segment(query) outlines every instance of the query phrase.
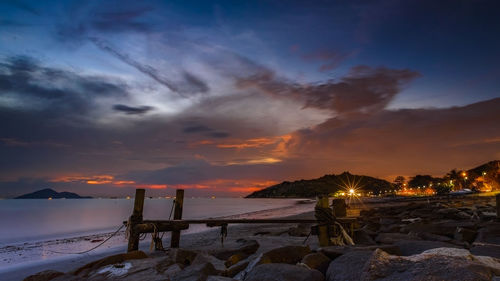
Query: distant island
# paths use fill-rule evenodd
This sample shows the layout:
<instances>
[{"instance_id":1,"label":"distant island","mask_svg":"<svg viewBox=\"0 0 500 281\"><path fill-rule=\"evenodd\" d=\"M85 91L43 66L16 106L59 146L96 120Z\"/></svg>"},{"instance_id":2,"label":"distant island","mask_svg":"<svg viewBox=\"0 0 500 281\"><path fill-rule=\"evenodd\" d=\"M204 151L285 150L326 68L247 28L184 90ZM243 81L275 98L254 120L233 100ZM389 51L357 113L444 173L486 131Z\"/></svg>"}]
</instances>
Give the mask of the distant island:
<instances>
[{"instance_id":1,"label":"distant island","mask_svg":"<svg viewBox=\"0 0 500 281\"><path fill-rule=\"evenodd\" d=\"M317 179L301 180L291 182L287 181L266 188L252 193L245 198L312 198L319 195L340 196L349 193L351 189L357 194L372 195L392 196L403 191L409 195L419 194L423 195L426 191L428 195L436 194L441 195L447 194L453 191L467 189L473 192L488 192L500 190L500 160L494 160L468 170L458 170L454 169L442 177L433 177L429 175L416 175L407 179L399 175L392 183L385 180L363 175L356 175L346 172L337 175L333 174L325 175Z\"/></svg>"},{"instance_id":2,"label":"distant island","mask_svg":"<svg viewBox=\"0 0 500 281\"><path fill-rule=\"evenodd\" d=\"M13 199L50 199L48 198L57 199L88 199L93 197L87 196L81 196L75 193L69 192L58 192L52 189L48 188L47 189L43 189L35 192L22 195L15 198Z\"/></svg>"}]
</instances>

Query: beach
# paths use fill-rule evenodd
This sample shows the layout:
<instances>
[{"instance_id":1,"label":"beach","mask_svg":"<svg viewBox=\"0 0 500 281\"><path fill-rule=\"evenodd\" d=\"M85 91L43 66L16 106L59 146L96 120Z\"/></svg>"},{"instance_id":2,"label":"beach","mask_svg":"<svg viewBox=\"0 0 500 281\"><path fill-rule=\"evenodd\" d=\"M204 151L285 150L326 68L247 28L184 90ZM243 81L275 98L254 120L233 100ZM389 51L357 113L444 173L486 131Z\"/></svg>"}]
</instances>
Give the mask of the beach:
<instances>
[{"instance_id":1,"label":"beach","mask_svg":"<svg viewBox=\"0 0 500 281\"><path fill-rule=\"evenodd\" d=\"M66 271L72 268L76 268L96 259L115 254L126 252L125 228L100 247L88 253L82 254L65 254L69 253L80 252L94 247L113 234L112 230L88 235L68 237L22 243L7 244L0 247L0 280L21 280L28 275L50 268L50 269ZM314 207L313 201L306 204L294 204L303 200L290 200L286 203L273 199L265 199L266 201L275 202L273 205L282 207L270 208L261 210L225 216L218 216L214 218L237 219L258 219L273 218L301 214L311 214ZM181 247L203 248L203 245L218 245L220 228L209 228L203 225L193 225L187 230L182 232ZM228 239L234 236L244 236L256 226L238 225L229 227ZM148 235L140 244L140 249L148 253L152 236ZM169 234L165 234L164 245L169 245ZM251 203L257 200L249 199ZM188 212L188 217L194 216ZM152 203L151 199L146 203ZM133 203L128 199L129 204Z\"/></svg>"}]
</instances>

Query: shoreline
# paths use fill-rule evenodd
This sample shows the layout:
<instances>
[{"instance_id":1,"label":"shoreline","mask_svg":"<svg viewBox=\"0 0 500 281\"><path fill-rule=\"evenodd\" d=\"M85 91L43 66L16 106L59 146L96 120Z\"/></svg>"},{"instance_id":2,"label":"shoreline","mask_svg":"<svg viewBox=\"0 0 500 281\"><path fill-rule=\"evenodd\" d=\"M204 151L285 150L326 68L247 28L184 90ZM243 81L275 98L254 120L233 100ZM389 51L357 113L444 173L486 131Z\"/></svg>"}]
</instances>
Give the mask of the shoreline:
<instances>
[{"instance_id":1,"label":"shoreline","mask_svg":"<svg viewBox=\"0 0 500 281\"><path fill-rule=\"evenodd\" d=\"M80 249L75 250L72 244L77 243L85 243L85 248L81 250L86 250L96 245L114 232L109 232L83 236L41 241L29 244L25 243L6 245L0 248L1 263L5 263L8 255L18 258L24 255L29 255L29 251L39 250L47 258L23 262L14 262L8 265L0 266L0 280L21 280L27 276L47 269L51 269L65 271L84 265L94 260L111 255L126 252L125 230L121 230L118 234L107 242L101 247L87 254L69 254L69 252L78 252ZM219 219L240 218L274 218L296 216L307 216L307 214L312 214L313 202L305 204L296 203L286 207L282 207L220 217L214 217ZM183 232L181 240L181 247L189 248L191 247L204 248L213 244L219 241L219 228L209 228L203 225L192 225L189 230ZM235 231L243 236L253 229L247 225L232 225L229 229L229 233ZM150 240L150 234L140 243L139 249L149 254ZM169 245L170 241L169 234L166 234L163 240L164 245ZM68 254L58 254L50 251L68 252ZM94 240L102 240L98 242L90 244L88 242Z\"/></svg>"}]
</instances>

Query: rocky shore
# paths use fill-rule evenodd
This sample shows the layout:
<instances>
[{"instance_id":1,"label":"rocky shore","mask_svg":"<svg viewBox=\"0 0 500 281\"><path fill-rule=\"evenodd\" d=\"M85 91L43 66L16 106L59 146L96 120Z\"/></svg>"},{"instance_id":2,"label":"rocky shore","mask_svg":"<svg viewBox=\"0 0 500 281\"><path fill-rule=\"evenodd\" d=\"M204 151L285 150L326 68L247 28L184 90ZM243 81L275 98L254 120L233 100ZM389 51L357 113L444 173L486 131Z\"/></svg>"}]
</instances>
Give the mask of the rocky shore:
<instances>
[{"instance_id":1,"label":"rocky shore","mask_svg":"<svg viewBox=\"0 0 500 281\"><path fill-rule=\"evenodd\" d=\"M439 202L415 202L404 205L381 207L362 210L353 237L356 245L319 247L316 236L308 237L310 225L240 225L230 226L226 241L221 245L218 231L210 231L187 241L181 240L181 248L152 252L139 251L106 257L67 272L47 270L28 277L24 280L180 280L218 280L273 281L370 280L500 280L500 220L496 217L495 206L485 201L469 204L463 200ZM301 214L300 218L311 218L313 213Z\"/></svg>"}]
</instances>

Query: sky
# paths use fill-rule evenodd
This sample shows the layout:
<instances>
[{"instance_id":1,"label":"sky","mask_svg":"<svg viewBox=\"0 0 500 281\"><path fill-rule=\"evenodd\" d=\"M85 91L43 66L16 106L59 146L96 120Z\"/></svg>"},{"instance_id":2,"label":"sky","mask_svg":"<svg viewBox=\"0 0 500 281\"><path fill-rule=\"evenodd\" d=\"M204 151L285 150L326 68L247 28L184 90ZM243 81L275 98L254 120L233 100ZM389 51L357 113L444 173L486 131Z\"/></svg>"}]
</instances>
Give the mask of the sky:
<instances>
[{"instance_id":1,"label":"sky","mask_svg":"<svg viewBox=\"0 0 500 281\"><path fill-rule=\"evenodd\" d=\"M337 1L53 1L4 0L0 2L0 197L10 197L45 188L94 196L132 196L134 188L146 188L149 196L173 195L176 188L185 188L188 196L244 196L253 191L287 180L307 179L346 171L392 180L399 175L429 174L440 177L453 168L466 169L500 157L500 24L498 20L499 1L429 1L423 0Z\"/></svg>"}]
</instances>

